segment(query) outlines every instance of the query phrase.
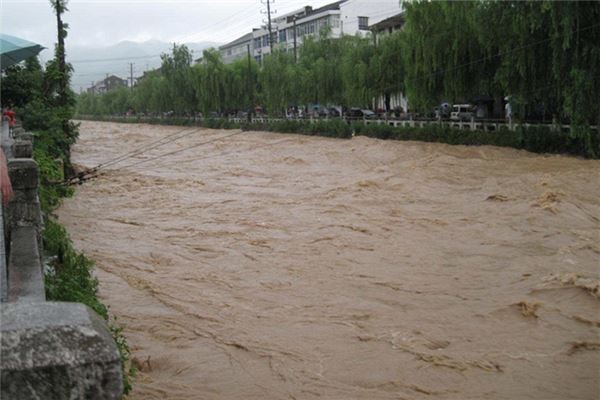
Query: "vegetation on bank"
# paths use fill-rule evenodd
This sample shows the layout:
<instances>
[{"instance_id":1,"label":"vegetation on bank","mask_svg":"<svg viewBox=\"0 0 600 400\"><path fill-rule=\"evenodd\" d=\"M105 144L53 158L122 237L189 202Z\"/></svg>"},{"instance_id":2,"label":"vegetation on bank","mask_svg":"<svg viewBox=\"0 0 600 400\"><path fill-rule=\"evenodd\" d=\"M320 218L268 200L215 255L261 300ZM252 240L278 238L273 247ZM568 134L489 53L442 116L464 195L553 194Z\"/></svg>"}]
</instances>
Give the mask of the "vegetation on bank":
<instances>
[{"instance_id":1,"label":"vegetation on bank","mask_svg":"<svg viewBox=\"0 0 600 400\"><path fill-rule=\"evenodd\" d=\"M443 143L454 145L489 145L522 149L537 153L543 153L566 154L588 158L600 158L600 143L597 131L587 128L580 128L575 132L564 132L559 129L555 131L546 126L519 126L513 131L506 129L502 129L498 131L468 130L460 130L441 125L430 125L426 127L393 127L385 125L370 125L354 124L355 134L381 139L400 140L408 140Z\"/></svg>"},{"instance_id":2,"label":"vegetation on bank","mask_svg":"<svg viewBox=\"0 0 600 400\"><path fill-rule=\"evenodd\" d=\"M172 53L163 55L162 67L145 75L132 90L124 88L99 95L85 93L79 96L77 113L88 115L123 114L131 109L148 115L172 112L179 116L250 109L259 103L273 116L281 115L289 106L314 104L369 108L375 98L383 98L389 110L391 97L400 92L406 94L412 112L428 113L443 101L454 103L467 102L475 98L495 99L496 113L503 113L503 99L509 95L515 120L528 117L581 125L596 125L600 116L597 95L600 91L600 2L508 1L461 2L447 1L403 1L406 10L404 29L376 40L371 36L347 36L333 40L324 29L319 37L305 37L296 63L292 52L277 51L264 59L262 66L245 58L225 65L216 50L205 50L201 64L191 65L192 56L185 46L174 46Z\"/></svg>"},{"instance_id":3,"label":"vegetation on bank","mask_svg":"<svg viewBox=\"0 0 600 400\"><path fill-rule=\"evenodd\" d=\"M98 282L93 273L93 262L82 253L75 250L73 244L66 231L58 222L53 212L60 204L62 198L72 195L73 191L70 187L59 184L72 169L70 159L70 148L77 138L78 134L77 125L70 121L74 113L75 95L69 88L71 68L64 60L64 40L67 36L66 25L62 23L62 15L66 10L66 0L52 0L51 4L56 12L58 23L59 42L55 50L55 58L49 61L43 69L36 57L28 59L24 64L9 67L3 72L1 94L3 105L13 105L24 128L34 134L34 158L38 164L40 179L39 197L44 218L44 225L42 233L44 251L47 262L45 281L47 300L59 301L80 302L90 307L107 321L123 362L124 391L129 392L135 371L129 362L130 352L120 326L109 318L108 308L97 298Z\"/></svg>"},{"instance_id":4,"label":"vegetation on bank","mask_svg":"<svg viewBox=\"0 0 600 400\"><path fill-rule=\"evenodd\" d=\"M361 122L349 123L341 119L319 120L265 120L265 122L250 122L237 123L222 119L158 118L119 117L102 116L91 118L95 120L125 123L145 123L162 125L193 126L217 129L241 129L247 131L266 131L348 139L357 135L386 140L402 140L444 143L454 145L489 145L521 149L537 153L567 154L592 159L600 159L600 137L597 130L587 127L574 127L572 131L563 131L559 127L518 125L515 130L503 129L496 131L472 130L460 130L446 125L432 124L425 127L395 127L384 124L365 124Z\"/></svg>"},{"instance_id":5,"label":"vegetation on bank","mask_svg":"<svg viewBox=\"0 0 600 400\"><path fill-rule=\"evenodd\" d=\"M267 131L283 133L293 133L306 135L348 139L352 137L353 131L353 126L340 119L336 120L318 120L314 122L307 121L287 120L267 122L247 123L242 124L242 129L249 131Z\"/></svg>"}]
</instances>

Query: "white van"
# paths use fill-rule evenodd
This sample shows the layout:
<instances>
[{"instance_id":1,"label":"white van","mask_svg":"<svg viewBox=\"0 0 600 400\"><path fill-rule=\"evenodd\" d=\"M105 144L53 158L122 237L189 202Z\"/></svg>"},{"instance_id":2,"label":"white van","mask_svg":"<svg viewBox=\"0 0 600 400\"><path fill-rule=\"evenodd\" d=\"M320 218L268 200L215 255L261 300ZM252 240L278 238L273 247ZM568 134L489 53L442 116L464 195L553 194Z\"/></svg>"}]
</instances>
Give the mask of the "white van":
<instances>
[{"instance_id":1,"label":"white van","mask_svg":"<svg viewBox=\"0 0 600 400\"><path fill-rule=\"evenodd\" d=\"M450 119L455 120L469 120L474 117L473 106L470 104L456 104L452 106L452 111L450 115Z\"/></svg>"}]
</instances>

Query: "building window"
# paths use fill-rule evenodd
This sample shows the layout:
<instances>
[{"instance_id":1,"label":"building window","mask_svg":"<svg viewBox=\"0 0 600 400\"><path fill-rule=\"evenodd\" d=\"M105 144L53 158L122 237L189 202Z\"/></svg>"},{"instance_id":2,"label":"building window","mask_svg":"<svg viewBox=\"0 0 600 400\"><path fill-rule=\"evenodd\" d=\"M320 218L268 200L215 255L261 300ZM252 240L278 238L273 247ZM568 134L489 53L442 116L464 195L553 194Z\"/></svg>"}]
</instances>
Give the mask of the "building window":
<instances>
[{"instance_id":1,"label":"building window","mask_svg":"<svg viewBox=\"0 0 600 400\"><path fill-rule=\"evenodd\" d=\"M279 32L279 42L284 43L287 41L287 34L286 36L287 31L286 30L282 30L280 31Z\"/></svg>"},{"instance_id":2,"label":"building window","mask_svg":"<svg viewBox=\"0 0 600 400\"><path fill-rule=\"evenodd\" d=\"M332 17L333 21L333 27L336 28L340 28L340 17L337 15L335 15Z\"/></svg>"},{"instance_id":3,"label":"building window","mask_svg":"<svg viewBox=\"0 0 600 400\"><path fill-rule=\"evenodd\" d=\"M368 17L358 17L359 29L360 30L368 30Z\"/></svg>"}]
</instances>

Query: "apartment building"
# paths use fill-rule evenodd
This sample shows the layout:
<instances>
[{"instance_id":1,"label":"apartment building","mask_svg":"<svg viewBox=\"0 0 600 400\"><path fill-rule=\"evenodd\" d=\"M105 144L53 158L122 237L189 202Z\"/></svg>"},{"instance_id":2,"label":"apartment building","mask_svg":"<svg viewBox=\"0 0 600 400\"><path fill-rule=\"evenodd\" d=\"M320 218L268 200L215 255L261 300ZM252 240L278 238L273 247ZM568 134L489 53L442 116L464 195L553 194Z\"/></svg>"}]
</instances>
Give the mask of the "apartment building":
<instances>
[{"instance_id":1,"label":"apartment building","mask_svg":"<svg viewBox=\"0 0 600 400\"><path fill-rule=\"evenodd\" d=\"M403 10L399 0L344 0L331 3L315 9L309 6L272 19L273 48L288 52L292 52L301 47L306 37L313 36L318 36L322 29L326 27L330 30L330 36L337 39L342 35L365 35L370 34L369 26L398 14ZM221 54L225 63L230 63L247 51L248 39L251 34L251 51L254 58L260 63L264 57L271 53L270 36L267 27L264 26L232 42L220 47Z\"/></svg>"},{"instance_id":2,"label":"apartment building","mask_svg":"<svg viewBox=\"0 0 600 400\"><path fill-rule=\"evenodd\" d=\"M248 47L250 45L250 51L252 55L253 49L253 32L250 32L235 40L231 42L219 47L219 51L222 59L224 63L228 64L233 62L238 59L242 58L247 57Z\"/></svg>"}]
</instances>

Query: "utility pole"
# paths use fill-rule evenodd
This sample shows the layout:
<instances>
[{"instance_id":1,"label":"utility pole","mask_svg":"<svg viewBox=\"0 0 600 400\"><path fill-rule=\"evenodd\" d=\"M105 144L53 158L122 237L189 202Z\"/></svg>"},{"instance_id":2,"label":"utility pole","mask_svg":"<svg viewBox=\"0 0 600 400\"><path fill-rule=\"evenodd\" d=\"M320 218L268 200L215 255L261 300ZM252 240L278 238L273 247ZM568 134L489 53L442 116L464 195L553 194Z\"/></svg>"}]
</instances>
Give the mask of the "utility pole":
<instances>
[{"instance_id":1,"label":"utility pole","mask_svg":"<svg viewBox=\"0 0 600 400\"><path fill-rule=\"evenodd\" d=\"M297 18L295 15L293 18L293 35L294 55L294 60L296 64L297 62L297 31L296 24Z\"/></svg>"},{"instance_id":2,"label":"utility pole","mask_svg":"<svg viewBox=\"0 0 600 400\"><path fill-rule=\"evenodd\" d=\"M254 106L254 102L253 87L252 80L251 59L250 44L247 44L247 50L248 72L248 77L247 81L248 89L248 93L250 105L248 109L247 117L249 122L253 121L252 120L252 114Z\"/></svg>"},{"instance_id":3,"label":"utility pole","mask_svg":"<svg viewBox=\"0 0 600 400\"><path fill-rule=\"evenodd\" d=\"M268 20L267 26L269 34L269 38L270 50L271 54L273 54L273 42L274 44L272 27L271 16L271 2L276 2L273 0L266 0L267 12L266 10L267 18L267 22Z\"/></svg>"},{"instance_id":4,"label":"utility pole","mask_svg":"<svg viewBox=\"0 0 600 400\"><path fill-rule=\"evenodd\" d=\"M135 64L131 63L130 64L130 90L134 89L133 88L133 65Z\"/></svg>"}]
</instances>

